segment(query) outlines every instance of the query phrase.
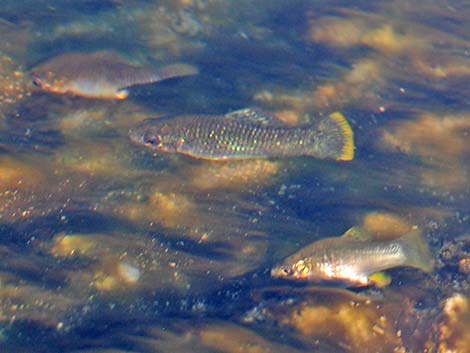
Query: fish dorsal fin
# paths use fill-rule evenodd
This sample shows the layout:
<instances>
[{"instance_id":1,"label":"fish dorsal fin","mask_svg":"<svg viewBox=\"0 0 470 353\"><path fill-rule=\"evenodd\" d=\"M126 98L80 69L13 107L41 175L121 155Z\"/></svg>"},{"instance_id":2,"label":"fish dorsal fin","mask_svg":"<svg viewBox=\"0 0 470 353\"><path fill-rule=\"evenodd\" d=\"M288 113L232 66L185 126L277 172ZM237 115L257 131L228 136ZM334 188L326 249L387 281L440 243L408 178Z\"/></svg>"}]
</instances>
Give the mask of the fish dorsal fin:
<instances>
[{"instance_id":1,"label":"fish dorsal fin","mask_svg":"<svg viewBox=\"0 0 470 353\"><path fill-rule=\"evenodd\" d=\"M263 126L286 126L279 119L274 116L269 114L258 108L246 108L238 110L225 114L226 118L239 120Z\"/></svg>"},{"instance_id":2,"label":"fish dorsal fin","mask_svg":"<svg viewBox=\"0 0 470 353\"><path fill-rule=\"evenodd\" d=\"M372 235L364 229L359 227L353 226L355 227L352 227L348 230L341 236L342 238L354 241L366 241L372 239Z\"/></svg>"}]
</instances>

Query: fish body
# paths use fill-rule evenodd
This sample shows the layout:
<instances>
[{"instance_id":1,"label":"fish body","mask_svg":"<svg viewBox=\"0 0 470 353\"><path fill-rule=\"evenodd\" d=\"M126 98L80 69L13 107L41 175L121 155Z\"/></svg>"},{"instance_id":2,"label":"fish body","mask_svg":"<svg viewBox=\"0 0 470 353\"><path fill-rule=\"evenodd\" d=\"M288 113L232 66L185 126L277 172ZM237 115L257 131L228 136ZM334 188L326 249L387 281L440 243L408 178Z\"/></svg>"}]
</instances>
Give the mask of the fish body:
<instances>
[{"instance_id":1,"label":"fish body","mask_svg":"<svg viewBox=\"0 0 470 353\"><path fill-rule=\"evenodd\" d=\"M57 56L32 69L31 76L33 84L44 91L62 94L70 94L89 98L110 99L126 99L129 93L126 88L131 86L156 82L171 78L198 74L198 69L190 65L182 64L169 65L158 69L146 68L130 65L117 55L111 52L98 52L94 53L68 53Z\"/></svg>"},{"instance_id":2,"label":"fish body","mask_svg":"<svg viewBox=\"0 0 470 353\"><path fill-rule=\"evenodd\" d=\"M413 231L395 240L379 240L368 237L357 237L358 233L362 236L364 232L356 228L352 228L341 237L325 238L310 244L296 253L286 258L282 264L273 268L270 274L274 277L292 280L319 282L332 282L344 284L347 286L356 287L371 285L382 276L377 276L381 271L397 267L414 267L426 272L432 272L433 262L427 245L422 238L419 231Z\"/></svg>"},{"instance_id":3,"label":"fish body","mask_svg":"<svg viewBox=\"0 0 470 353\"><path fill-rule=\"evenodd\" d=\"M197 159L216 160L233 160L293 156L311 156L319 158L329 158L339 160L352 160L354 155L353 133L346 119L339 113L334 113L320 119L314 124L296 127L283 125L274 118L252 109L245 109L220 116L203 115L199 116L193 115L168 118L146 120L140 125L130 130L129 135L133 142L161 152L183 154Z\"/></svg>"}]
</instances>

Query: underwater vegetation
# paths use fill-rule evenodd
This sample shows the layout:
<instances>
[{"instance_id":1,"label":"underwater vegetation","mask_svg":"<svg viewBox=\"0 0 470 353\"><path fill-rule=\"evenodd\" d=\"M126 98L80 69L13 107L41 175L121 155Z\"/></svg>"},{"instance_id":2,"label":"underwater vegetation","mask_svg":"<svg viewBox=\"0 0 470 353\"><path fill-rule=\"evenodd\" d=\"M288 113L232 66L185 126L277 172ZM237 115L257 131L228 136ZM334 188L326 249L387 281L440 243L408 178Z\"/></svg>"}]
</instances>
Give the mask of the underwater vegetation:
<instances>
[{"instance_id":1,"label":"underwater vegetation","mask_svg":"<svg viewBox=\"0 0 470 353\"><path fill-rule=\"evenodd\" d=\"M470 212L470 150L468 6L461 1L439 2L401 1L347 4L339 2L273 1L260 5L252 1L201 0L3 1L0 11L0 339L0 352L120 352L189 352L468 353L470 344Z\"/></svg>"}]
</instances>

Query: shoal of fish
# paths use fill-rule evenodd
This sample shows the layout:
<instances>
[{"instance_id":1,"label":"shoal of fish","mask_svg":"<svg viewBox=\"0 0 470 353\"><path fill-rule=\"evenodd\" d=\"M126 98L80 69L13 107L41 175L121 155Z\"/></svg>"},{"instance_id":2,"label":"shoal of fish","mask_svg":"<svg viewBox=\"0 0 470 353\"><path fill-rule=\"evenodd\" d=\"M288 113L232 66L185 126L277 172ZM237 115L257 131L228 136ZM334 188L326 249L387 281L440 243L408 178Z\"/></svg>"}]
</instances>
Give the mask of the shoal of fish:
<instances>
[{"instance_id":1,"label":"shoal of fish","mask_svg":"<svg viewBox=\"0 0 470 353\"><path fill-rule=\"evenodd\" d=\"M286 126L275 117L260 110L247 108L220 115L188 115L147 120L129 131L129 137L135 144L163 153L184 155L192 158L217 161L304 156L341 161L353 161L355 151L353 130L344 116L338 112L318 117L307 124L299 126ZM285 259L283 263L273 268L270 274L274 277L294 280L320 282L338 282L348 286L387 285L390 279L380 271L401 266L415 267L426 272L432 271L432 260L429 249L418 231L411 232L398 239L386 241L374 239L366 232L358 228L352 228L341 237L328 238L317 241ZM156 69L131 65L114 52L97 52L93 53L68 53L50 59L32 69L31 78L34 85L44 92L75 95L87 98L121 100L127 98L131 86L152 83L171 78L198 74L197 67L186 64L173 64Z\"/></svg>"}]
</instances>

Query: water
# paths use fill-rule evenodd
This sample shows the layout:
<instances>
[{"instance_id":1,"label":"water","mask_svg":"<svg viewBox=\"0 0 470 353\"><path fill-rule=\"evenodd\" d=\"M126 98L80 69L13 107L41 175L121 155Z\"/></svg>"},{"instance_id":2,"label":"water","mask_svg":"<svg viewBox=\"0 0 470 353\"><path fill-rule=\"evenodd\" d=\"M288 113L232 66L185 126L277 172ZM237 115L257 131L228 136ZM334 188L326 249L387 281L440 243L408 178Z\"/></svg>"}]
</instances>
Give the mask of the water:
<instances>
[{"instance_id":1,"label":"water","mask_svg":"<svg viewBox=\"0 0 470 353\"><path fill-rule=\"evenodd\" d=\"M0 348L10 352L417 352L467 352L470 344L468 333L469 262L470 131L469 92L470 56L469 24L470 8L462 1L427 3L417 1L359 2L347 7L343 2L274 1L261 5L251 1L5 1L0 10L0 254ZM221 163L199 161L180 156L155 154L131 143L127 135L129 128L150 117L184 114L219 114L256 105L294 124L339 110L349 119L355 134L356 159L345 163L300 158ZM392 283L388 288L345 289L317 287L272 280L268 273L274 264L316 239L343 234L349 227L361 225L382 236L399 236L412 226L420 227L436 258L436 269L430 276L413 269L391 269ZM133 87L125 101L108 101L38 92L28 80L28 70L46 59L70 51L89 52L112 49L135 65L161 66L179 61L198 66L199 76Z\"/></svg>"}]
</instances>

